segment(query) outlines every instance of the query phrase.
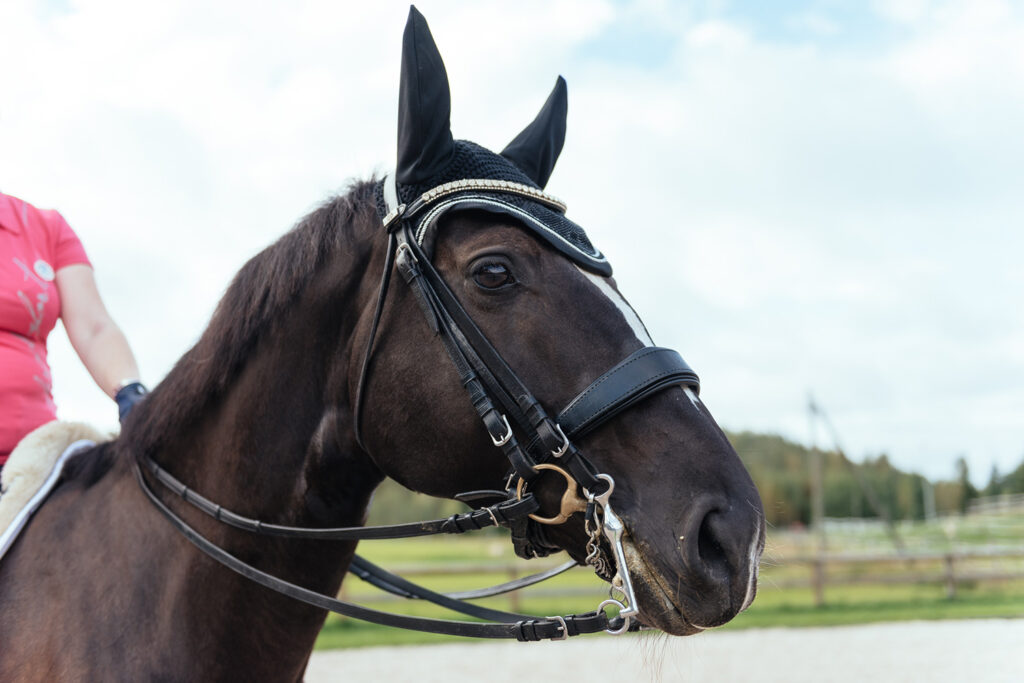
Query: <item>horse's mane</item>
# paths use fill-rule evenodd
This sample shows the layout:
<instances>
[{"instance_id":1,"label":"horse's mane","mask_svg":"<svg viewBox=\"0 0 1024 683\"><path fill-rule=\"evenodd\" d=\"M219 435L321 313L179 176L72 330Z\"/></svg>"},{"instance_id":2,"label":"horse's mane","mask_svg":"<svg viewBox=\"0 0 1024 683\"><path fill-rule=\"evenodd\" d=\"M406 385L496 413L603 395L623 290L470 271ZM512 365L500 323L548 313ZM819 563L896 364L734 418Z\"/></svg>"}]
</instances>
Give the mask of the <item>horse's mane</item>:
<instances>
[{"instance_id":1,"label":"horse's mane","mask_svg":"<svg viewBox=\"0 0 1024 683\"><path fill-rule=\"evenodd\" d=\"M122 430L122 437L142 452L153 453L169 436L194 423L211 402L231 384L260 338L308 286L319 269L336 249L351 246L352 226L356 220L370 220L375 210L373 191L375 180L355 182L345 194L333 197L299 221L293 229L248 261L236 275L217 307L208 326L197 343L179 360L161 383L135 409Z\"/></svg>"}]
</instances>

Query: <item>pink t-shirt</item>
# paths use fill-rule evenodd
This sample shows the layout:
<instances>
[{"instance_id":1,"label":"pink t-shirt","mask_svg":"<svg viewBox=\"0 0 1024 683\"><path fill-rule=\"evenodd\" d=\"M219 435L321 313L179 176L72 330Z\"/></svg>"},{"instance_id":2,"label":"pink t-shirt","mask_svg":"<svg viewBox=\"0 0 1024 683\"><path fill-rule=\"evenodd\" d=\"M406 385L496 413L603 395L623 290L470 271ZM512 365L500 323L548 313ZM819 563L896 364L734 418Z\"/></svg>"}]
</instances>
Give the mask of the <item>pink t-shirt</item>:
<instances>
[{"instance_id":1,"label":"pink t-shirt","mask_svg":"<svg viewBox=\"0 0 1024 683\"><path fill-rule=\"evenodd\" d=\"M46 339L62 312L55 280L56 271L73 264L89 264L84 248L64 218L56 210L41 210L17 198L0 193L0 466L20 439L33 429L55 418L56 413L51 391L51 377L47 359Z\"/></svg>"}]
</instances>

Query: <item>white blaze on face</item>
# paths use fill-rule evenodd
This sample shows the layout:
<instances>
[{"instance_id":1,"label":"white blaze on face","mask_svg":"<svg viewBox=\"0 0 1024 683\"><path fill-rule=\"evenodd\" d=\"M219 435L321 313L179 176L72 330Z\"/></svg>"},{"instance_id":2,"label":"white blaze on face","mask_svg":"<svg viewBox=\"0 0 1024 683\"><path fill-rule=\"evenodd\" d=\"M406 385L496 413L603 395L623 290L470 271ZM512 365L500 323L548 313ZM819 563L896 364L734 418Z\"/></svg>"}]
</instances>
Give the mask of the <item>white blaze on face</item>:
<instances>
[{"instance_id":1,"label":"white blaze on face","mask_svg":"<svg viewBox=\"0 0 1024 683\"><path fill-rule=\"evenodd\" d=\"M646 346L655 346L643 324L635 311L618 291L610 285L606 278L586 271L577 266L578 270L604 294L615 306L623 316L625 320L639 341ZM688 387L684 387L684 392L694 406L699 409L700 405L699 397Z\"/></svg>"},{"instance_id":2,"label":"white blaze on face","mask_svg":"<svg viewBox=\"0 0 1024 683\"><path fill-rule=\"evenodd\" d=\"M689 386L683 387L684 392L694 406L699 409L700 405L700 401L697 396Z\"/></svg>"},{"instance_id":3,"label":"white blaze on face","mask_svg":"<svg viewBox=\"0 0 1024 683\"><path fill-rule=\"evenodd\" d=\"M613 288L604 277L588 272L577 266L580 271L611 301L620 312L638 340L646 346L654 345L645 327L633 309L625 300L620 293Z\"/></svg>"}]
</instances>

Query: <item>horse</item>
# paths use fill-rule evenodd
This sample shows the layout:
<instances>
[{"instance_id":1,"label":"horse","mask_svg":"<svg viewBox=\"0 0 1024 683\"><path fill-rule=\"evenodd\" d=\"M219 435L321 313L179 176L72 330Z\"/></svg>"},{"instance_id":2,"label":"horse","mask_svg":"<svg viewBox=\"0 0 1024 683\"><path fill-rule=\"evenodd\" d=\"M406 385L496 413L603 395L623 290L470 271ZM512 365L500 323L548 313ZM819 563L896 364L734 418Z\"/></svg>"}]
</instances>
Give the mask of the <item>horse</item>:
<instances>
[{"instance_id":1,"label":"horse","mask_svg":"<svg viewBox=\"0 0 1024 683\"><path fill-rule=\"evenodd\" d=\"M413 7L405 31L400 89L398 165L386 179L361 181L327 201L239 270L199 340L127 418L119 435L70 460L60 482L0 563L0 680L300 680L327 611L240 576L197 548L156 506L250 568L323 595L336 595L355 555L356 542L258 535L223 523L187 504L196 494L248 517L307 528L361 527L375 487L386 477L429 496L465 499L470 490L523 502L524 487L538 501L531 533L520 539L534 556L562 549L629 593L637 623L681 636L725 623L753 601L765 530L762 504L750 476L697 393L696 377L677 357L654 347L640 319L619 293L608 263L544 188L565 139L565 82L560 78L538 117L499 155L450 135L448 78L425 20ZM614 543L594 536L595 504L606 525L621 521ZM652 359L668 363L669 371L637 370ZM494 504L474 517L500 523ZM171 493L158 484L159 475L184 485ZM584 489L566 510L568 488L580 483ZM500 396L504 380L525 388ZM556 423L547 413L571 403Z\"/></svg>"}]
</instances>

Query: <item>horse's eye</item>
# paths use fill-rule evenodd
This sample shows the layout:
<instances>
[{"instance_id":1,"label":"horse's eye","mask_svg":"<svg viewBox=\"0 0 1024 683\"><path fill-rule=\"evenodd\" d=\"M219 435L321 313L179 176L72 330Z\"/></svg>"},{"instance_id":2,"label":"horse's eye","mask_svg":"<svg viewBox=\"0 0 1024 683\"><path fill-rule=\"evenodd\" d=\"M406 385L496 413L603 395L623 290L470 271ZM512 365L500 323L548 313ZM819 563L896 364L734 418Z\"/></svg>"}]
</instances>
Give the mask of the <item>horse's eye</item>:
<instances>
[{"instance_id":1,"label":"horse's eye","mask_svg":"<svg viewBox=\"0 0 1024 683\"><path fill-rule=\"evenodd\" d=\"M473 273L474 280L481 287L487 289L498 289L512 285L516 282L508 267L501 263L493 262L483 264L477 268Z\"/></svg>"}]
</instances>

